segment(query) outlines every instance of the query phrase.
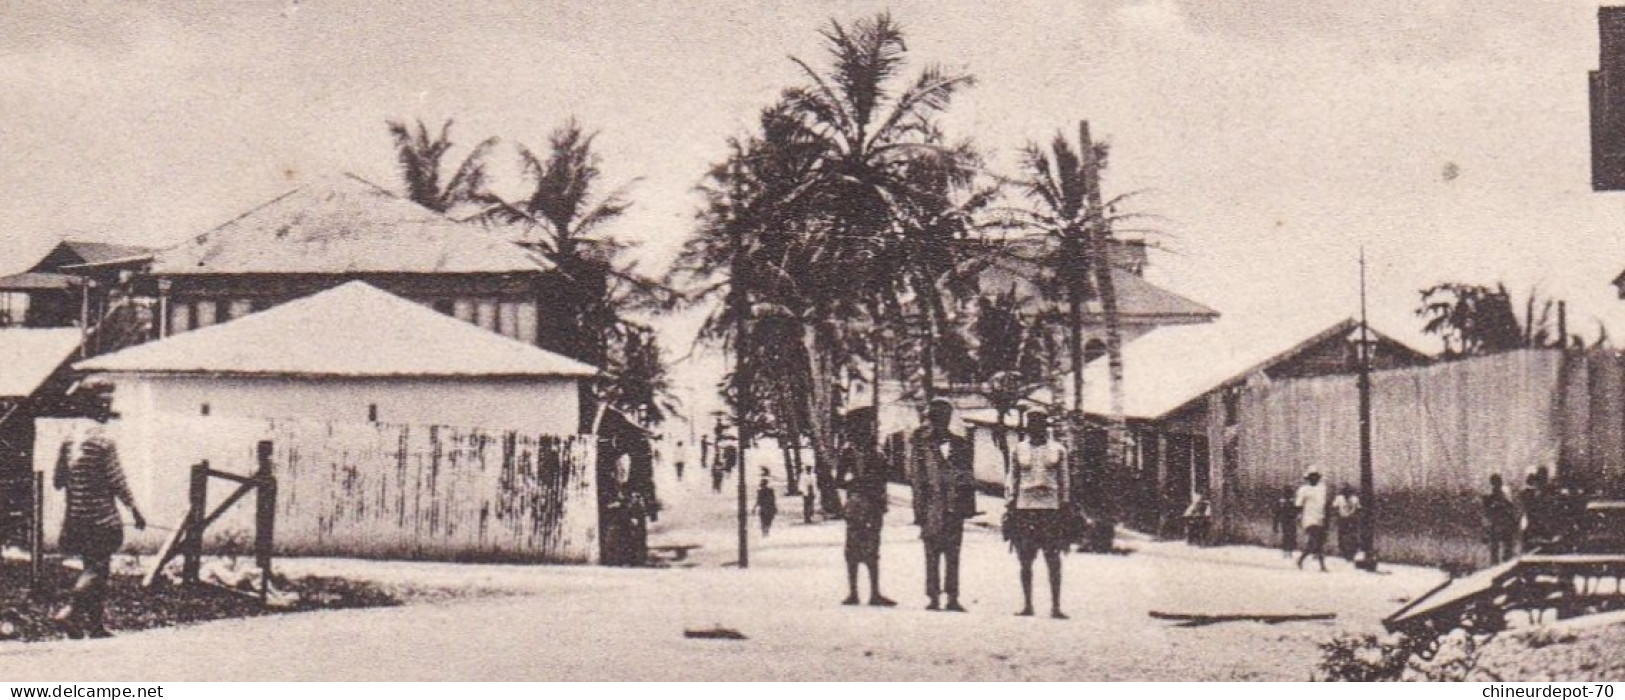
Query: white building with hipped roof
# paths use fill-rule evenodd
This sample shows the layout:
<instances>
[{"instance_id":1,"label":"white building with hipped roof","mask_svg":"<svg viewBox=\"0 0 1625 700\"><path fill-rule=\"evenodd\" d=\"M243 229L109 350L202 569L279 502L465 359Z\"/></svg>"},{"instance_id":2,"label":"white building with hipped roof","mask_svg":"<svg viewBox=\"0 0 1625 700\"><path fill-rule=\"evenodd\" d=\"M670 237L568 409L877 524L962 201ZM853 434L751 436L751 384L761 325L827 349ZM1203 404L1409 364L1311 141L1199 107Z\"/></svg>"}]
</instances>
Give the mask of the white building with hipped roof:
<instances>
[{"instance_id":1,"label":"white building with hipped roof","mask_svg":"<svg viewBox=\"0 0 1625 700\"><path fill-rule=\"evenodd\" d=\"M253 473L256 444L271 440L280 490L276 546L280 551L321 555L459 558L489 557L533 561L591 561L596 555L596 499L590 438L578 435L582 383L598 375L592 366L492 332L357 281L228 321L75 363L74 369L113 387L114 435L135 496L158 530L131 534L130 548L155 550L167 532L180 526L188 509L188 468L205 460L218 472ZM82 421L46 421L39 427L35 466L47 468L62 440L87 427ZM215 530L216 546L246 526L241 512ZM212 488L209 503L220 503L226 491ZM47 501L47 525L59 515Z\"/></svg>"},{"instance_id":2,"label":"white building with hipped roof","mask_svg":"<svg viewBox=\"0 0 1625 700\"><path fill-rule=\"evenodd\" d=\"M81 362L74 368L107 377L115 386L115 408L128 423L161 414L207 417L277 418L446 425L523 430L535 434L566 435L578 432L580 382L598 373L594 367L482 329L360 282L353 282L255 314Z\"/></svg>"}]
</instances>

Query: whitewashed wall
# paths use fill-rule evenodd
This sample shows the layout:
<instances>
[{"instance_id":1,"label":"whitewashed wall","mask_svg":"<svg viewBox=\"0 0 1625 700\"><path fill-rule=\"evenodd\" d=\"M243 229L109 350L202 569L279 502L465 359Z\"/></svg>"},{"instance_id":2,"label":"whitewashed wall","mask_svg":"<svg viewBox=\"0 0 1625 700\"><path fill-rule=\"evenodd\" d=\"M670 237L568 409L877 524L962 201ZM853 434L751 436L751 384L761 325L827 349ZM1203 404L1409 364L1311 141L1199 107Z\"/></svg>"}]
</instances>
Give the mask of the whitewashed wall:
<instances>
[{"instance_id":1,"label":"whitewashed wall","mask_svg":"<svg viewBox=\"0 0 1625 700\"><path fill-rule=\"evenodd\" d=\"M215 377L114 375L116 408L125 419L138 420L150 413L202 417L205 404L210 418L289 418L324 421L369 422L369 407L376 406L378 423L425 424L520 430L541 434L564 435L576 433L579 426L577 380L562 378L516 379Z\"/></svg>"},{"instance_id":2,"label":"whitewashed wall","mask_svg":"<svg viewBox=\"0 0 1625 700\"><path fill-rule=\"evenodd\" d=\"M127 550L153 552L181 524L188 506L190 466L206 459L215 470L247 475L255 470L256 443L271 439L279 490L275 543L281 553L392 558L489 559L588 563L597 560L597 512L593 441L590 436L549 437L538 433L423 425L271 419L242 419L155 414L140 421L122 420L107 427L118 443L134 495L152 525L145 533L126 529ZM36 468L50 472L63 439L89 427L87 420L37 420ZM210 530L208 545L217 550L233 539L245 546L253 540L253 497L240 502ZM62 516L62 493L53 491L45 499L47 542L54 547ZM210 483L210 508L223 501L235 486L218 478Z\"/></svg>"}]
</instances>

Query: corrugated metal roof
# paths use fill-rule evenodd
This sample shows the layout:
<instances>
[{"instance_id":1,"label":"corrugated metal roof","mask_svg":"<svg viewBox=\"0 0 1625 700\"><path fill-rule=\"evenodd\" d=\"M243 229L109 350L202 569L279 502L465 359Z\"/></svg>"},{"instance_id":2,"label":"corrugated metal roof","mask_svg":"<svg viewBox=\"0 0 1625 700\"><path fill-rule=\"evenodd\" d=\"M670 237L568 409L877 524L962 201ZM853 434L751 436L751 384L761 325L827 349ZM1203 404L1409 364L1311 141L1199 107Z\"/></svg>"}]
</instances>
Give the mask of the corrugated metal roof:
<instances>
[{"instance_id":1,"label":"corrugated metal roof","mask_svg":"<svg viewBox=\"0 0 1625 700\"><path fill-rule=\"evenodd\" d=\"M477 377L481 376L590 376L598 373L594 367L477 327L358 281L214 326L180 334L75 364L77 370L148 373L208 373L268 375Z\"/></svg>"},{"instance_id":2,"label":"corrugated metal roof","mask_svg":"<svg viewBox=\"0 0 1625 700\"><path fill-rule=\"evenodd\" d=\"M1359 326L1353 318L1314 325L1277 319L1238 320L1227 317L1212 324L1160 327L1124 346L1124 413L1129 418L1158 419L1221 386L1246 379L1250 374L1277 363L1326 338L1343 335ZM1100 357L1085 366L1084 412L1107 416L1111 409L1108 358ZM1070 405L1070 374L1060 383ZM1393 339L1372 329L1373 336L1389 340Z\"/></svg>"},{"instance_id":3,"label":"corrugated metal roof","mask_svg":"<svg viewBox=\"0 0 1625 700\"><path fill-rule=\"evenodd\" d=\"M497 273L548 270L552 266L542 257L477 226L461 224L352 175L340 175L296 189L188 242L156 253L150 271L158 275L397 272L412 273Z\"/></svg>"},{"instance_id":4,"label":"corrugated metal roof","mask_svg":"<svg viewBox=\"0 0 1625 700\"><path fill-rule=\"evenodd\" d=\"M77 328L34 329L30 328L0 328L0 397L25 397L31 395L56 369L60 367L79 346L81 334Z\"/></svg>"}]
</instances>

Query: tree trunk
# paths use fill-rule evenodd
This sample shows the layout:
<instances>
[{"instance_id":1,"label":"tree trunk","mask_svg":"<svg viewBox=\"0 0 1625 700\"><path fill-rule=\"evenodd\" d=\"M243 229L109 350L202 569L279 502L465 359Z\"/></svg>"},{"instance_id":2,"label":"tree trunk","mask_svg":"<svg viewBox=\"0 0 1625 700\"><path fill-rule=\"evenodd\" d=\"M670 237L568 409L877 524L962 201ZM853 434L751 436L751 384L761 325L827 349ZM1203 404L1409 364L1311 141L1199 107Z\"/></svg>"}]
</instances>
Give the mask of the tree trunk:
<instances>
[{"instance_id":1,"label":"tree trunk","mask_svg":"<svg viewBox=\"0 0 1625 700\"><path fill-rule=\"evenodd\" d=\"M838 515L842 510L840 498L834 475L834 467L838 459L834 436L833 376L830 344L815 323L804 323L801 330L801 339L808 368L809 388L806 395L808 420L821 506L827 515Z\"/></svg>"},{"instance_id":2,"label":"tree trunk","mask_svg":"<svg viewBox=\"0 0 1625 700\"><path fill-rule=\"evenodd\" d=\"M1084 162L1085 188L1089 209L1089 225L1086 230L1093 260L1094 281L1104 320L1109 371L1110 413L1108 424L1106 473L1122 477L1125 463L1126 425L1123 391L1124 376L1120 321L1109 246L1111 232L1103 205L1098 166L1087 120L1080 123L1080 144Z\"/></svg>"}]
</instances>

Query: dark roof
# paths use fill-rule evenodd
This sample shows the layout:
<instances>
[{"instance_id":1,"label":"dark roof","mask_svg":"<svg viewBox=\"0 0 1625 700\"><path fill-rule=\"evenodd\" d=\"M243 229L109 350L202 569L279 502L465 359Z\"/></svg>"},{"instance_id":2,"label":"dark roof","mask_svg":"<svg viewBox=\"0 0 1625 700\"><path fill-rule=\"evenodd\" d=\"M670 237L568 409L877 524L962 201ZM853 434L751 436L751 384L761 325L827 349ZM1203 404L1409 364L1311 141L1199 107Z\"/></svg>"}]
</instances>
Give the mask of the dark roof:
<instances>
[{"instance_id":1,"label":"dark roof","mask_svg":"<svg viewBox=\"0 0 1625 700\"><path fill-rule=\"evenodd\" d=\"M68 247L86 263L100 263L142 256L153 252L152 248L100 242L78 241L65 240L60 245Z\"/></svg>"},{"instance_id":2,"label":"dark roof","mask_svg":"<svg viewBox=\"0 0 1625 700\"><path fill-rule=\"evenodd\" d=\"M213 274L341 274L367 272L442 273L498 273L546 271L552 267L543 257L474 225L461 224L348 173L295 189L187 242L156 253L149 271L158 275Z\"/></svg>"},{"instance_id":3,"label":"dark roof","mask_svg":"<svg viewBox=\"0 0 1625 700\"><path fill-rule=\"evenodd\" d=\"M24 272L11 275L0 277L0 292L23 292L53 290L63 290L71 288L80 278L73 275L47 272Z\"/></svg>"},{"instance_id":4,"label":"dark roof","mask_svg":"<svg viewBox=\"0 0 1625 700\"><path fill-rule=\"evenodd\" d=\"M153 249L137 246L89 241L63 240L36 263L30 272L59 272L66 268L84 265L96 265L104 263L143 257L151 254Z\"/></svg>"}]
</instances>

